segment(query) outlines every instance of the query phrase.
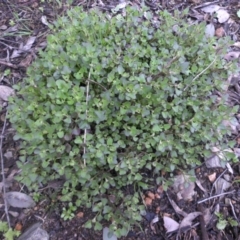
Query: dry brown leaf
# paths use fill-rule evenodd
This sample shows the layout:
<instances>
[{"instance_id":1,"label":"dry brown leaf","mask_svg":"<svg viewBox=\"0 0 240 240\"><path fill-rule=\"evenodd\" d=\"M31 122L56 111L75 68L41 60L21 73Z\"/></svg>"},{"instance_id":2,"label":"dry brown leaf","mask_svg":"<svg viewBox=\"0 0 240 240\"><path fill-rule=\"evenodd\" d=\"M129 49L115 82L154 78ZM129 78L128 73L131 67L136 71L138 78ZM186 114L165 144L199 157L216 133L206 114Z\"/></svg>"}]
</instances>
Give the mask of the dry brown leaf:
<instances>
[{"instance_id":1,"label":"dry brown leaf","mask_svg":"<svg viewBox=\"0 0 240 240\"><path fill-rule=\"evenodd\" d=\"M203 214L203 218L206 225L207 226L209 224L212 217L212 215L210 209L211 208L206 208L205 210L204 208Z\"/></svg>"},{"instance_id":2,"label":"dry brown leaf","mask_svg":"<svg viewBox=\"0 0 240 240\"><path fill-rule=\"evenodd\" d=\"M41 18L41 21L44 25L48 26L49 24L47 20L47 18L44 14Z\"/></svg>"},{"instance_id":3,"label":"dry brown leaf","mask_svg":"<svg viewBox=\"0 0 240 240\"><path fill-rule=\"evenodd\" d=\"M237 157L240 157L240 148L234 148L234 152Z\"/></svg>"},{"instance_id":4,"label":"dry brown leaf","mask_svg":"<svg viewBox=\"0 0 240 240\"><path fill-rule=\"evenodd\" d=\"M15 49L12 54L11 57L11 58L15 58L20 56L21 54L29 51L32 47L32 46L36 39L36 37L29 37L29 38L24 46L22 43L19 48L20 49Z\"/></svg>"},{"instance_id":5,"label":"dry brown leaf","mask_svg":"<svg viewBox=\"0 0 240 240\"><path fill-rule=\"evenodd\" d=\"M223 176L226 181L230 182L231 180L231 176L228 174L224 174Z\"/></svg>"},{"instance_id":6,"label":"dry brown leaf","mask_svg":"<svg viewBox=\"0 0 240 240\"><path fill-rule=\"evenodd\" d=\"M222 122L223 126L227 127L230 131L231 130L232 133L237 135L238 134L238 130L239 124L236 118L233 117L233 118L229 120L225 120Z\"/></svg>"},{"instance_id":7,"label":"dry brown leaf","mask_svg":"<svg viewBox=\"0 0 240 240\"><path fill-rule=\"evenodd\" d=\"M32 46L36 39L36 37L29 37L29 38L26 43L21 49L22 51L26 51L30 50Z\"/></svg>"},{"instance_id":8,"label":"dry brown leaf","mask_svg":"<svg viewBox=\"0 0 240 240\"><path fill-rule=\"evenodd\" d=\"M11 151L6 151L8 152L4 153L4 157L8 160L13 158L13 152Z\"/></svg>"},{"instance_id":9,"label":"dry brown leaf","mask_svg":"<svg viewBox=\"0 0 240 240\"><path fill-rule=\"evenodd\" d=\"M201 183L197 178L195 182L196 184L202 191L206 193L207 191L202 185Z\"/></svg>"},{"instance_id":10,"label":"dry brown leaf","mask_svg":"<svg viewBox=\"0 0 240 240\"><path fill-rule=\"evenodd\" d=\"M175 202L174 200L170 199L170 202L176 213L177 213L183 216L183 217L187 216L187 213L178 207L178 206Z\"/></svg>"},{"instance_id":11,"label":"dry brown leaf","mask_svg":"<svg viewBox=\"0 0 240 240\"><path fill-rule=\"evenodd\" d=\"M189 17L190 16L193 18L197 19L199 21L203 21L204 19L204 15L200 13L194 9L192 9L192 13L189 13Z\"/></svg>"},{"instance_id":12,"label":"dry brown leaf","mask_svg":"<svg viewBox=\"0 0 240 240\"><path fill-rule=\"evenodd\" d=\"M7 26L5 25L1 25L0 28L0 30L6 30L7 28Z\"/></svg>"},{"instance_id":13,"label":"dry brown leaf","mask_svg":"<svg viewBox=\"0 0 240 240\"><path fill-rule=\"evenodd\" d=\"M236 42L232 45L234 46L240 48L240 42Z\"/></svg>"},{"instance_id":14,"label":"dry brown leaf","mask_svg":"<svg viewBox=\"0 0 240 240\"><path fill-rule=\"evenodd\" d=\"M14 211L9 211L9 214L14 217L17 218L19 215L19 213Z\"/></svg>"},{"instance_id":15,"label":"dry brown leaf","mask_svg":"<svg viewBox=\"0 0 240 240\"><path fill-rule=\"evenodd\" d=\"M155 234L156 234L156 232L155 225L153 225L159 221L159 217L156 215L153 219L150 224L150 227Z\"/></svg>"},{"instance_id":16,"label":"dry brown leaf","mask_svg":"<svg viewBox=\"0 0 240 240\"><path fill-rule=\"evenodd\" d=\"M31 63L33 58L32 54L29 54L22 60L21 61L19 64L19 67L23 67L27 68Z\"/></svg>"},{"instance_id":17,"label":"dry brown leaf","mask_svg":"<svg viewBox=\"0 0 240 240\"><path fill-rule=\"evenodd\" d=\"M201 8L202 11L206 13L211 13L211 14L219 10L220 8L220 6L213 4L211 5L209 5Z\"/></svg>"},{"instance_id":18,"label":"dry brown leaf","mask_svg":"<svg viewBox=\"0 0 240 240\"><path fill-rule=\"evenodd\" d=\"M147 193L147 197L151 198L153 201L155 198L155 194L150 191L148 192Z\"/></svg>"},{"instance_id":19,"label":"dry brown leaf","mask_svg":"<svg viewBox=\"0 0 240 240\"><path fill-rule=\"evenodd\" d=\"M15 25L10 27L4 32L9 33L10 33L18 31L18 25Z\"/></svg>"},{"instance_id":20,"label":"dry brown leaf","mask_svg":"<svg viewBox=\"0 0 240 240\"><path fill-rule=\"evenodd\" d=\"M222 167L220 159L217 155L214 155L209 158L205 160L206 167L209 168Z\"/></svg>"},{"instance_id":21,"label":"dry brown leaf","mask_svg":"<svg viewBox=\"0 0 240 240\"><path fill-rule=\"evenodd\" d=\"M15 94L14 90L11 88L7 86L1 85L0 86L0 99L4 101L8 101L8 97L9 97Z\"/></svg>"},{"instance_id":22,"label":"dry brown leaf","mask_svg":"<svg viewBox=\"0 0 240 240\"><path fill-rule=\"evenodd\" d=\"M220 152L222 150L219 148L214 146L214 147L211 148L211 150L213 153Z\"/></svg>"},{"instance_id":23,"label":"dry brown leaf","mask_svg":"<svg viewBox=\"0 0 240 240\"><path fill-rule=\"evenodd\" d=\"M209 181L213 183L216 179L216 172L213 173L208 176Z\"/></svg>"},{"instance_id":24,"label":"dry brown leaf","mask_svg":"<svg viewBox=\"0 0 240 240\"><path fill-rule=\"evenodd\" d=\"M226 179L220 178L215 182L217 183L213 186L215 186L216 194L220 194L222 193L229 188L232 184L225 180Z\"/></svg>"},{"instance_id":25,"label":"dry brown leaf","mask_svg":"<svg viewBox=\"0 0 240 240\"><path fill-rule=\"evenodd\" d=\"M205 35L208 37L213 37L215 33L215 28L214 24L210 23L207 25L206 26L205 31Z\"/></svg>"},{"instance_id":26,"label":"dry brown leaf","mask_svg":"<svg viewBox=\"0 0 240 240\"><path fill-rule=\"evenodd\" d=\"M232 168L229 163L226 163L226 166L229 172L232 174L234 173Z\"/></svg>"},{"instance_id":27,"label":"dry brown leaf","mask_svg":"<svg viewBox=\"0 0 240 240\"><path fill-rule=\"evenodd\" d=\"M178 230L179 227L179 223L178 223L174 220L171 218L167 216L163 216L164 225L165 229L166 227L167 233Z\"/></svg>"},{"instance_id":28,"label":"dry brown leaf","mask_svg":"<svg viewBox=\"0 0 240 240\"><path fill-rule=\"evenodd\" d=\"M240 54L239 50L238 52L234 51L228 53L223 57L228 61L234 60L238 58L239 58Z\"/></svg>"},{"instance_id":29,"label":"dry brown leaf","mask_svg":"<svg viewBox=\"0 0 240 240\"><path fill-rule=\"evenodd\" d=\"M185 227L190 226L192 225L192 221L197 217L200 215L202 215L202 213L200 212L194 212L189 214L185 217L184 218L180 224L179 229L180 227L180 229Z\"/></svg>"}]
</instances>

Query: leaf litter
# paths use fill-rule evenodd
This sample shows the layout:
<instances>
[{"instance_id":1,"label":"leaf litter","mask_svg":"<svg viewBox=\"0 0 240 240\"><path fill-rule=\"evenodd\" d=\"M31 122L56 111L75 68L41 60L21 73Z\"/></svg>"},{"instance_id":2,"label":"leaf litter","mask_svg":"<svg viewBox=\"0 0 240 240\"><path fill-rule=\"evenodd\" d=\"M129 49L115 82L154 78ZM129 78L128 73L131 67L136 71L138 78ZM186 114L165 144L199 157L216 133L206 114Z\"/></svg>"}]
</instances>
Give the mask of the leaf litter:
<instances>
[{"instance_id":1,"label":"leaf litter","mask_svg":"<svg viewBox=\"0 0 240 240\"><path fill-rule=\"evenodd\" d=\"M26 43L26 44L21 43L19 47L19 48L14 50L11 56L11 58L16 58L20 56L20 55L29 51L32 47L36 39L36 37L29 37Z\"/></svg>"},{"instance_id":2,"label":"leaf litter","mask_svg":"<svg viewBox=\"0 0 240 240\"><path fill-rule=\"evenodd\" d=\"M195 185L195 183L191 180L189 175L186 175L183 174L176 176L174 179L173 187L174 191L177 195L178 199L191 200L193 200L192 199L196 192L194 191Z\"/></svg>"}]
</instances>

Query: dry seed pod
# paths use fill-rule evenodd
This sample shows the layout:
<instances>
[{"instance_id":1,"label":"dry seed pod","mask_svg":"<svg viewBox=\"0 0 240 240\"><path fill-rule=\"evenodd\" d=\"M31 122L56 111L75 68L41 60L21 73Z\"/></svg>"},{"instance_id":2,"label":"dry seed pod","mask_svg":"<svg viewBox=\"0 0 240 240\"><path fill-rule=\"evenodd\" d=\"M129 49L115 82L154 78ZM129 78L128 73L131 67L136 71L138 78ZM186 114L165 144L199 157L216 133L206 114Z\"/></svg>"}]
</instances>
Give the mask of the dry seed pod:
<instances>
[{"instance_id":1,"label":"dry seed pod","mask_svg":"<svg viewBox=\"0 0 240 240\"><path fill-rule=\"evenodd\" d=\"M151 198L153 201L155 198L155 194L149 191L148 193L147 191L147 197Z\"/></svg>"}]
</instances>

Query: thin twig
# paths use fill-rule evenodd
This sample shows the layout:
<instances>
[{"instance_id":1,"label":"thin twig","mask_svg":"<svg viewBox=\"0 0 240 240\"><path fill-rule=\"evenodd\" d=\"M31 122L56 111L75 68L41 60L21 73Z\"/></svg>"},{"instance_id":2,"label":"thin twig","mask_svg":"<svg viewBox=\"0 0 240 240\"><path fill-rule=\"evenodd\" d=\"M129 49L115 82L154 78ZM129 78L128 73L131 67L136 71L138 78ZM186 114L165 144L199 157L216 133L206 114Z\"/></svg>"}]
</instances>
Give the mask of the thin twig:
<instances>
[{"instance_id":1,"label":"thin twig","mask_svg":"<svg viewBox=\"0 0 240 240\"><path fill-rule=\"evenodd\" d=\"M214 182L212 186L211 192L210 193L210 197L212 195L213 189L217 182L225 173L228 169L226 168L218 177Z\"/></svg>"},{"instance_id":2,"label":"thin twig","mask_svg":"<svg viewBox=\"0 0 240 240\"><path fill-rule=\"evenodd\" d=\"M208 234L207 233L206 226L204 218L204 210L202 204L198 205L198 207L199 212L200 212L203 214L199 216L200 218L200 225L201 229L202 239L207 240L209 240Z\"/></svg>"},{"instance_id":3,"label":"thin twig","mask_svg":"<svg viewBox=\"0 0 240 240\"><path fill-rule=\"evenodd\" d=\"M84 142L83 153L85 157L86 151L86 144L87 132L87 128L85 128L84 131ZM86 106L88 106L89 90L90 81L89 80L87 81L86 96ZM87 107L86 110L86 118L87 120L88 111ZM84 156L84 166L86 166L86 160ZM90 80L91 72L91 71L89 71L89 73L88 80L89 78Z\"/></svg>"},{"instance_id":4,"label":"thin twig","mask_svg":"<svg viewBox=\"0 0 240 240\"><path fill-rule=\"evenodd\" d=\"M169 196L167 191L165 192L168 199L171 205L177 214L182 216L185 217L187 216L187 213L178 207L178 205L173 201L175 200L172 200Z\"/></svg>"},{"instance_id":5,"label":"thin twig","mask_svg":"<svg viewBox=\"0 0 240 240\"><path fill-rule=\"evenodd\" d=\"M6 128L7 116L8 112L6 112L6 114L3 127L2 130L0 138L0 154L1 162L2 174L3 190L4 198L5 212L9 228L11 227L10 222L10 220L8 210L8 204L6 198L6 192L5 181L4 164L3 154L2 150L3 140L3 136Z\"/></svg>"},{"instance_id":6,"label":"thin twig","mask_svg":"<svg viewBox=\"0 0 240 240\"><path fill-rule=\"evenodd\" d=\"M219 194L213 196L202 200L197 202L199 204L207 201L221 196L234 193L236 191L234 190L232 191Z\"/></svg>"},{"instance_id":7,"label":"thin twig","mask_svg":"<svg viewBox=\"0 0 240 240\"><path fill-rule=\"evenodd\" d=\"M232 205L231 199L229 202L231 206L233 214L236 220L238 221L238 217L236 215L233 204Z\"/></svg>"},{"instance_id":8,"label":"thin twig","mask_svg":"<svg viewBox=\"0 0 240 240\"><path fill-rule=\"evenodd\" d=\"M194 9L198 9L203 7L207 7L208 6L219 2L219 0L218 0L211 2L207 2L199 5L193 8Z\"/></svg>"},{"instance_id":9,"label":"thin twig","mask_svg":"<svg viewBox=\"0 0 240 240\"><path fill-rule=\"evenodd\" d=\"M191 83L192 83L198 78L212 66L217 59L217 55L212 62L203 70L195 77L193 79ZM184 92L190 85L191 84L187 85L184 89Z\"/></svg>"},{"instance_id":10,"label":"thin twig","mask_svg":"<svg viewBox=\"0 0 240 240\"><path fill-rule=\"evenodd\" d=\"M97 82L93 80L89 79L86 80L94 83L100 86L105 90L107 91L107 90L104 86Z\"/></svg>"},{"instance_id":11,"label":"thin twig","mask_svg":"<svg viewBox=\"0 0 240 240\"><path fill-rule=\"evenodd\" d=\"M177 54L176 56L171 59L167 64L167 65L163 67L164 71L168 70L171 66L172 63L176 61L180 58ZM166 72L160 72L157 74L152 76L152 80L150 81L155 81L158 77L163 76L163 78L166 74Z\"/></svg>"},{"instance_id":12,"label":"thin twig","mask_svg":"<svg viewBox=\"0 0 240 240\"><path fill-rule=\"evenodd\" d=\"M0 61L0 64L7 66L14 69L17 69L19 67L17 65L3 61Z\"/></svg>"}]
</instances>

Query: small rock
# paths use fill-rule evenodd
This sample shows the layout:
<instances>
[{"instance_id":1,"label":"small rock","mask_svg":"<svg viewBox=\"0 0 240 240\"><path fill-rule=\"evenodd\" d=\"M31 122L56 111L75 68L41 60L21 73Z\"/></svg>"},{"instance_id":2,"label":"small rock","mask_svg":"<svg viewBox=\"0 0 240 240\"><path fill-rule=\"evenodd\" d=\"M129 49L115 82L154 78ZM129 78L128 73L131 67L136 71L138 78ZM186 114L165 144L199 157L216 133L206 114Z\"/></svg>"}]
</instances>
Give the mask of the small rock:
<instances>
[{"instance_id":1,"label":"small rock","mask_svg":"<svg viewBox=\"0 0 240 240\"><path fill-rule=\"evenodd\" d=\"M105 227L103 230L103 240L117 240L117 238L114 234L109 237L109 235L110 231L108 227Z\"/></svg>"},{"instance_id":2,"label":"small rock","mask_svg":"<svg viewBox=\"0 0 240 240\"><path fill-rule=\"evenodd\" d=\"M35 206L35 203L31 197L23 193L13 191L11 192L7 192L5 195L5 197L9 205L13 207L20 208L30 208Z\"/></svg>"},{"instance_id":3,"label":"small rock","mask_svg":"<svg viewBox=\"0 0 240 240\"><path fill-rule=\"evenodd\" d=\"M14 93L15 93L13 89L7 86L1 85L0 86L0 99L4 101L8 101L8 97L14 95Z\"/></svg>"},{"instance_id":4,"label":"small rock","mask_svg":"<svg viewBox=\"0 0 240 240\"><path fill-rule=\"evenodd\" d=\"M41 227L41 223L37 223L35 224L26 230L18 239L19 240L49 240L49 236L47 232L44 230L39 227Z\"/></svg>"}]
</instances>

